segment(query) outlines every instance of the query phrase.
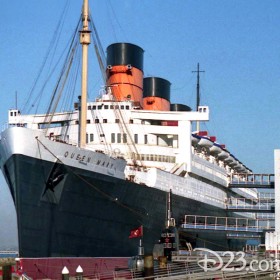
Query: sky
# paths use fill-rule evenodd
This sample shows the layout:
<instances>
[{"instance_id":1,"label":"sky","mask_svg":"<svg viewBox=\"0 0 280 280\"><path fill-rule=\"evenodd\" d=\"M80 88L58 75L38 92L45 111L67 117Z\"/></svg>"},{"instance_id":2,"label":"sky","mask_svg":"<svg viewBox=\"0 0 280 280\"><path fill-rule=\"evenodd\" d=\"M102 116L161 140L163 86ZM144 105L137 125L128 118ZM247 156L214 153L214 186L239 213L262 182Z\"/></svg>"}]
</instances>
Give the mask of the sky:
<instances>
[{"instance_id":1,"label":"sky","mask_svg":"<svg viewBox=\"0 0 280 280\"><path fill-rule=\"evenodd\" d=\"M108 45L117 42L128 42L138 45L144 49L144 75L164 78L171 82L171 102L185 104L195 109L196 74L192 73L200 62L200 69L205 71L200 75L201 89L201 105L207 105L210 109L210 121L201 125L201 129L208 130L210 135L216 136L219 143L224 144L231 153L256 173L274 173L274 150L279 148L280 131L279 126L280 82L279 78L280 68L280 19L279 14L280 0L145 0L138 1L126 0L89 0L91 11L104 51ZM1 37L0 52L0 123L3 128L7 121L7 111L17 105L19 109L23 108L46 53L62 11L67 7L67 11L64 21L66 25L61 35L62 42L66 43L78 21L82 0L50 0L46 1L30 0L1 0L0 19L0 33ZM0 176L0 244L16 243L16 231L15 212L4 179ZM94 99L103 84L99 73L94 72L90 74L89 96Z\"/></svg>"}]
</instances>

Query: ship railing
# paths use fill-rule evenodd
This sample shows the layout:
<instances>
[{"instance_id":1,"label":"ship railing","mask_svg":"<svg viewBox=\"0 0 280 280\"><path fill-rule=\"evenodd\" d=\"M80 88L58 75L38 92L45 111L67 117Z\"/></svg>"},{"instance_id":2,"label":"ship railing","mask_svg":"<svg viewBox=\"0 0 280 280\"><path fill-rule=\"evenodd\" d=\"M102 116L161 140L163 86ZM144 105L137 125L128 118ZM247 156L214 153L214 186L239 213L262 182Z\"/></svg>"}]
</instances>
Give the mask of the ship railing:
<instances>
[{"instance_id":1,"label":"ship railing","mask_svg":"<svg viewBox=\"0 0 280 280\"><path fill-rule=\"evenodd\" d=\"M248 218L222 217L210 216L186 215L185 214L184 220L181 224L181 228L184 229L210 230L219 231L247 232L261 232L266 229L273 229L271 223L261 223L257 220Z\"/></svg>"}]
</instances>

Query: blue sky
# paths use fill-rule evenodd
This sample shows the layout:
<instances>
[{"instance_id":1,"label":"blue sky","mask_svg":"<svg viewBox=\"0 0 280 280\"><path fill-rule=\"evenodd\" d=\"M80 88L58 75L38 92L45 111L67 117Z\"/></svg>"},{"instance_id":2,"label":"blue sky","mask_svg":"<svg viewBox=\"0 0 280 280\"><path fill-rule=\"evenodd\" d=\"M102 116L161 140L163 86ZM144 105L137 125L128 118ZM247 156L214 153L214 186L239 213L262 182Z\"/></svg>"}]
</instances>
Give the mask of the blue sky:
<instances>
[{"instance_id":1,"label":"blue sky","mask_svg":"<svg viewBox=\"0 0 280 280\"><path fill-rule=\"evenodd\" d=\"M145 50L144 67L144 76L158 76L171 81L171 103L183 103L195 108L196 75L192 73L198 62L205 73L201 73L201 104L210 106L210 121L201 127L217 138L218 142L226 145L227 149L256 173L273 173L273 151L279 147L280 131L279 126L280 112L279 108L280 100L279 90L280 56L279 48L280 38L279 28L280 24L280 1L276 0L226 0L143 0L139 1L125 0L89 0L93 17L104 49L110 44L116 42L129 42L139 45ZM18 92L18 108L22 107L41 65L64 5L69 3L65 21L68 25L61 36L65 43L77 22L82 1L72 0L25 1L19 0L12 1L2 0L0 14L0 32L1 36L0 53L0 125L4 125L7 120L7 110L15 106L15 92ZM11 207L5 184L1 177L0 208L12 210L0 211L0 225L4 223L8 216L10 220L14 221L14 211ZM102 83L100 73L90 73L91 81L89 96L94 99Z\"/></svg>"}]
</instances>

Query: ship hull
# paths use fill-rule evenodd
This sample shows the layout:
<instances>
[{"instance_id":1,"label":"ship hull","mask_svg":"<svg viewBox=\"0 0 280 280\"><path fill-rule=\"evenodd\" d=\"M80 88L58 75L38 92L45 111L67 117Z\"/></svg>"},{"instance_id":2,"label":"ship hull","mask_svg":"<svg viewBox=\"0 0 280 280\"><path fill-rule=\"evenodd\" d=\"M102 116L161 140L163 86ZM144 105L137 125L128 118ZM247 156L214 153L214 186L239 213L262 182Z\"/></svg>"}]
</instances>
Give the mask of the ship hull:
<instances>
[{"instance_id":1,"label":"ship hull","mask_svg":"<svg viewBox=\"0 0 280 280\"><path fill-rule=\"evenodd\" d=\"M152 253L153 245L157 242L164 227L166 208L166 192L153 188L78 168L68 167L64 165L41 160L21 155L12 155L3 167L4 173L14 199L17 213L19 245L19 256L24 257L45 257L86 256L97 257L131 256L137 254L138 239L128 239L130 230L140 225L144 225L144 234L143 241L146 253ZM187 214L196 215L226 216L225 210L200 202L173 194L173 215L177 221L183 218ZM220 250L225 250L229 248L225 233L215 233L211 235L204 233L195 233L189 232L184 234L186 240L198 247L205 247ZM56 184L50 184L50 177L55 182L54 174L63 178Z\"/></svg>"}]
</instances>

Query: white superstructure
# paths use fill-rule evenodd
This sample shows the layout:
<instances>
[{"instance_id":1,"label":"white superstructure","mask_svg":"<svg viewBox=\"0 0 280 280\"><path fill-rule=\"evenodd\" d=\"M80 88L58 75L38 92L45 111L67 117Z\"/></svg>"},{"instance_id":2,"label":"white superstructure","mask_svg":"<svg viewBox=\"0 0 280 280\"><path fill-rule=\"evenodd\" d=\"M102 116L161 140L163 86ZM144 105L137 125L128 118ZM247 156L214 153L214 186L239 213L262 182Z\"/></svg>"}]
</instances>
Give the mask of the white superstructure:
<instances>
[{"instance_id":1,"label":"white superstructure","mask_svg":"<svg viewBox=\"0 0 280 280\"><path fill-rule=\"evenodd\" d=\"M201 106L198 111L159 111L139 110L132 101L117 102L112 100L112 96L105 94L101 98L87 104L86 146L83 150L109 155L115 158L123 158L127 162L124 176L126 180L160 189L167 192L172 189L173 193L222 208L225 208L230 195L227 187L230 174L235 173L240 169L244 173L252 172L243 165L224 148L218 144L210 137L191 132L191 122L196 121L209 121L209 107ZM82 158L82 153L72 151L78 148L79 139L78 135L79 117L78 104L73 112L56 113L52 116L40 115L21 115L18 110L9 110L9 126L24 127L41 132L44 137L43 143L64 162L71 160L71 154L74 159L78 156ZM257 191L250 189L233 189L238 197L257 198ZM61 148L52 151L55 143ZM99 162L100 166L104 166L104 162ZM71 145L62 145L64 142Z\"/></svg>"}]
</instances>

